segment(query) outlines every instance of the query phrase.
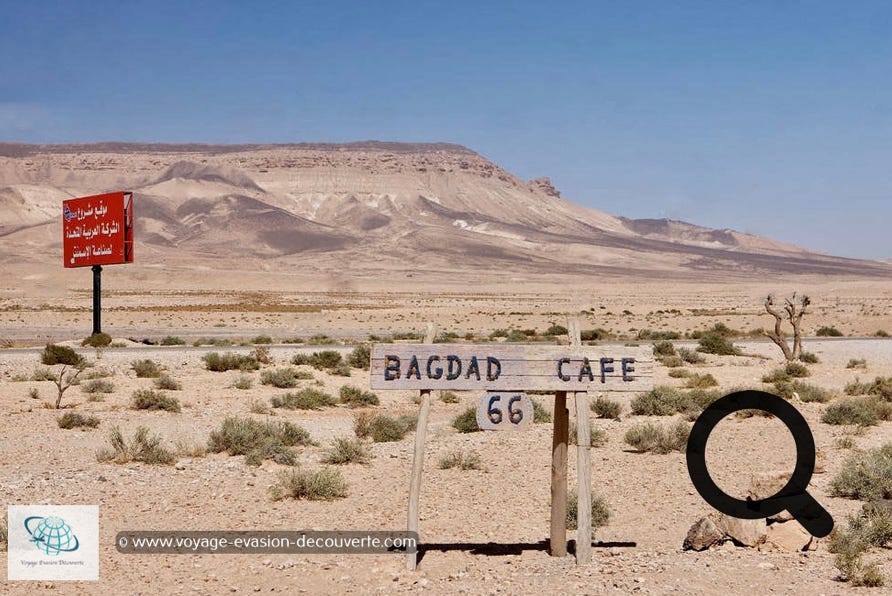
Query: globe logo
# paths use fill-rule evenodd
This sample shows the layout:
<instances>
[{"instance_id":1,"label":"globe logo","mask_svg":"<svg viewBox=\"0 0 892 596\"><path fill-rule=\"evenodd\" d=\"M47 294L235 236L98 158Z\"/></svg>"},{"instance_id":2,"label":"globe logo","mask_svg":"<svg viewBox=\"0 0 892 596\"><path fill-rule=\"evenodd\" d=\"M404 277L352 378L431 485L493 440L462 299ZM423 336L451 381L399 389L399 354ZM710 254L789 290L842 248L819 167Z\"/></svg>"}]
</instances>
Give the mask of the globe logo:
<instances>
[{"instance_id":1,"label":"globe logo","mask_svg":"<svg viewBox=\"0 0 892 596\"><path fill-rule=\"evenodd\" d=\"M79 541L68 524L62 518L55 516L44 517L40 516L32 516L25 519L24 524L26 530L31 537L30 541L34 543L38 550L48 555L56 556L63 552L73 552L79 548Z\"/></svg>"}]
</instances>

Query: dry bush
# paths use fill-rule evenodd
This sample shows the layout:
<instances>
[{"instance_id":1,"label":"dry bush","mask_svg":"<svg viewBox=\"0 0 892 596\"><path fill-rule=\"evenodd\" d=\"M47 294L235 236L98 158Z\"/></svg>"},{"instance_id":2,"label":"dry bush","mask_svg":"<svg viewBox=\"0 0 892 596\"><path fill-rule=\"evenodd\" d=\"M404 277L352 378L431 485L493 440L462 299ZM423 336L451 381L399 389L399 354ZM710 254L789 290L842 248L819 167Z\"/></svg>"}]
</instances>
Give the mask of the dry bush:
<instances>
[{"instance_id":1,"label":"dry bush","mask_svg":"<svg viewBox=\"0 0 892 596\"><path fill-rule=\"evenodd\" d=\"M156 465L169 465L175 462L175 454L160 445L162 440L158 435L150 435L147 427L139 426L136 431L132 440L127 441L119 428L115 427L110 431L109 436L110 447L101 448L97 453L97 460L101 462L111 462L122 464L133 461Z\"/></svg>"},{"instance_id":2,"label":"dry bush","mask_svg":"<svg viewBox=\"0 0 892 596\"><path fill-rule=\"evenodd\" d=\"M266 385L271 385L277 388L293 388L297 386L297 371L289 367L279 369L263 371L260 376L261 384Z\"/></svg>"},{"instance_id":3,"label":"dry bush","mask_svg":"<svg viewBox=\"0 0 892 596\"><path fill-rule=\"evenodd\" d=\"M182 384L171 376L164 374L154 380L154 385L157 389L178 391L182 389Z\"/></svg>"},{"instance_id":4,"label":"dry bush","mask_svg":"<svg viewBox=\"0 0 892 596\"><path fill-rule=\"evenodd\" d=\"M67 412L57 419L58 426L62 429L85 428L95 428L99 425L100 421L95 415L85 415L74 412Z\"/></svg>"},{"instance_id":5,"label":"dry bush","mask_svg":"<svg viewBox=\"0 0 892 596\"><path fill-rule=\"evenodd\" d=\"M375 442L392 442L401 440L414 426L414 421L412 417L394 417L384 414L373 414L369 412L362 412L354 418L354 432L358 438L370 438Z\"/></svg>"},{"instance_id":6,"label":"dry bush","mask_svg":"<svg viewBox=\"0 0 892 596\"><path fill-rule=\"evenodd\" d=\"M438 463L439 469L451 469L456 468L463 471L474 470L483 470L484 468L479 453L473 450L465 451L459 449L451 451L443 456Z\"/></svg>"},{"instance_id":7,"label":"dry bush","mask_svg":"<svg viewBox=\"0 0 892 596\"><path fill-rule=\"evenodd\" d=\"M273 408L282 408L294 410L318 410L324 407L330 407L336 404L334 397L321 391L311 388L306 388L296 392L289 392L282 396L276 396L271 399L271 404Z\"/></svg>"},{"instance_id":8,"label":"dry bush","mask_svg":"<svg viewBox=\"0 0 892 596\"><path fill-rule=\"evenodd\" d=\"M665 454L674 451L685 451L690 430L690 426L682 421L677 421L668 425L663 425L647 422L632 427L625 435L625 442L638 451Z\"/></svg>"},{"instance_id":9,"label":"dry bush","mask_svg":"<svg viewBox=\"0 0 892 596\"><path fill-rule=\"evenodd\" d=\"M322 463L339 465L351 463L355 463L366 464L372 459L372 453L366 444L358 438L351 438L343 437L334 439L331 446L323 453Z\"/></svg>"},{"instance_id":10,"label":"dry bush","mask_svg":"<svg viewBox=\"0 0 892 596\"><path fill-rule=\"evenodd\" d=\"M157 363L150 359L144 359L131 362L131 367L138 378L157 378L161 376L163 371L162 367Z\"/></svg>"},{"instance_id":11,"label":"dry bush","mask_svg":"<svg viewBox=\"0 0 892 596\"><path fill-rule=\"evenodd\" d=\"M591 404L590 409L596 414L598 418L615 419L619 417L622 410L622 406L619 402L603 397L599 396Z\"/></svg>"},{"instance_id":12,"label":"dry bush","mask_svg":"<svg viewBox=\"0 0 892 596\"><path fill-rule=\"evenodd\" d=\"M134 392L132 396L131 404L131 408L135 410L162 410L177 413L181 411L180 403L176 398L168 396L158 391L147 389L142 389Z\"/></svg>"},{"instance_id":13,"label":"dry bush","mask_svg":"<svg viewBox=\"0 0 892 596\"><path fill-rule=\"evenodd\" d=\"M610 513L609 506L604 498L596 495L591 495L591 527L593 536L596 529L609 525ZM568 495L567 504L566 528L570 530L576 530L578 527L578 495L575 490Z\"/></svg>"},{"instance_id":14,"label":"dry bush","mask_svg":"<svg viewBox=\"0 0 892 596\"><path fill-rule=\"evenodd\" d=\"M341 403L348 405L350 407L363 407L373 405L379 405L380 401L378 397L375 393L364 391L357 387L347 385L341 387L339 395Z\"/></svg>"},{"instance_id":15,"label":"dry bush","mask_svg":"<svg viewBox=\"0 0 892 596\"><path fill-rule=\"evenodd\" d=\"M830 490L830 495L869 501L892 498L892 443L887 443L881 447L858 453L851 454L845 461L841 470L831 481Z\"/></svg>"},{"instance_id":16,"label":"dry bush","mask_svg":"<svg viewBox=\"0 0 892 596\"><path fill-rule=\"evenodd\" d=\"M318 470L308 471L297 469L281 471L277 483L270 489L273 500L280 500L286 498L314 500L324 500L328 501L346 497L348 493L348 485L339 471L333 468L325 467Z\"/></svg>"},{"instance_id":17,"label":"dry bush","mask_svg":"<svg viewBox=\"0 0 892 596\"><path fill-rule=\"evenodd\" d=\"M212 352L202 356L207 370L215 372L222 372L230 370L239 370L244 372L259 369L260 365L257 360L249 356L238 354L231 352L227 352L222 355L216 352Z\"/></svg>"}]
</instances>

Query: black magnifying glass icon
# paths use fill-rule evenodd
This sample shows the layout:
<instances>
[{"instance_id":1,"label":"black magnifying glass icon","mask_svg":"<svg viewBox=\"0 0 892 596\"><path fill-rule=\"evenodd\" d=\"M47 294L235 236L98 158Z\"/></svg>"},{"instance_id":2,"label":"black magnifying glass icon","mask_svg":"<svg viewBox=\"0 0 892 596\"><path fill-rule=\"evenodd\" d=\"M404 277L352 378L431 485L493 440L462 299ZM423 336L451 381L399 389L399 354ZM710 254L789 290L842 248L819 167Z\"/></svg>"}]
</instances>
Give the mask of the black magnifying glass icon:
<instances>
[{"instance_id":1,"label":"black magnifying glass icon","mask_svg":"<svg viewBox=\"0 0 892 596\"><path fill-rule=\"evenodd\" d=\"M829 535L834 525L832 517L806 490L813 474L815 463L815 446L813 436L805 420L796 408L778 396L762 391L748 390L729 394L716 401L703 411L692 427L686 450L687 467L692 481L699 494L715 509L729 516L746 519L766 518L786 510L812 535L819 538ZM732 413L747 409L757 409L771 413L787 426L794 438L797 452L797 460L792 476L785 486L774 495L765 499L752 501L737 499L723 492L711 478L706 465L706 446L710 433L721 420Z\"/></svg>"}]
</instances>

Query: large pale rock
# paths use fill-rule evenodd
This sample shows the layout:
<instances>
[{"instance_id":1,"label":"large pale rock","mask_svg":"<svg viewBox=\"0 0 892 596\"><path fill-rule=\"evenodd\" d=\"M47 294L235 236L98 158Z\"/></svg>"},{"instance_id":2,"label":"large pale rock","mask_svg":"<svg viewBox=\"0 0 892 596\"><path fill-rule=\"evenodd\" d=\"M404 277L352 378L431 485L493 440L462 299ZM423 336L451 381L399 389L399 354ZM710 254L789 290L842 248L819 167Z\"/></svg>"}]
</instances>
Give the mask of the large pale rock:
<instances>
[{"instance_id":1,"label":"large pale rock","mask_svg":"<svg viewBox=\"0 0 892 596\"><path fill-rule=\"evenodd\" d=\"M762 500L771 497L782 489L790 479L792 473L786 472L766 472L752 475L750 483L750 487L748 491L748 497L753 500ZM769 521L784 522L792 520L793 516L787 511L782 511L768 518Z\"/></svg>"},{"instance_id":2,"label":"large pale rock","mask_svg":"<svg viewBox=\"0 0 892 596\"><path fill-rule=\"evenodd\" d=\"M739 544L750 547L754 547L765 541L767 530L766 520L762 519L750 520L736 518L721 514L716 520L716 526L725 534Z\"/></svg>"},{"instance_id":3,"label":"large pale rock","mask_svg":"<svg viewBox=\"0 0 892 596\"><path fill-rule=\"evenodd\" d=\"M812 541L812 537L796 520L784 523L775 523L767 527L766 542L782 550L793 552L805 550L809 546Z\"/></svg>"},{"instance_id":4,"label":"large pale rock","mask_svg":"<svg viewBox=\"0 0 892 596\"><path fill-rule=\"evenodd\" d=\"M683 550L690 550L701 551L707 549L724 538L724 532L718 528L712 518L708 516L696 521L689 531L684 541L683 546Z\"/></svg>"}]
</instances>

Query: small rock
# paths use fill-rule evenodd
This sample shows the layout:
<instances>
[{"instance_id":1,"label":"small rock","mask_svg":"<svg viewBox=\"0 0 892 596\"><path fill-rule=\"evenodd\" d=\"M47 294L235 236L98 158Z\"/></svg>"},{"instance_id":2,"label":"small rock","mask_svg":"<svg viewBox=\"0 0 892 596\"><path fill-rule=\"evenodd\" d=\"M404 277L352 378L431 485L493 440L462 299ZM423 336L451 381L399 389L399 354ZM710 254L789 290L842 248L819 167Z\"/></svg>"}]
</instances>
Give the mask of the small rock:
<instances>
[{"instance_id":1,"label":"small rock","mask_svg":"<svg viewBox=\"0 0 892 596\"><path fill-rule=\"evenodd\" d=\"M804 550L809 544L812 538L811 534L804 530L799 523L794 521L783 523L775 523L767 527L767 542L782 550L793 552Z\"/></svg>"},{"instance_id":2,"label":"small rock","mask_svg":"<svg viewBox=\"0 0 892 596\"><path fill-rule=\"evenodd\" d=\"M176 470L181 470L181 471L186 469L186 462L178 462L174 465Z\"/></svg>"},{"instance_id":3,"label":"small rock","mask_svg":"<svg viewBox=\"0 0 892 596\"><path fill-rule=\"evenodd\" d=\"M714 545L722 539L724 535L723 531L719 529L711 518L707 516L695 522L689 530L682 547L685 550L703 551Z\"/></svg>"},{"instance_id":4,"label":"small rock","mask_svg":"<svg viewBox=\"0 0 892 596\"><path fill-rule=\"evenodd\" d=\"M774 564L767 562L762 562L758 564L758 568L768 570L776 570L777 568Z\"/></svg>"},{"instance_id":5,"label":"small rock","mask_svg":"<svg viewBox=\"0 0 892 596\"><path fill-rule=\"evenodd\" d=\"M619 556L621 553L620 549L617 547L611 547L608 553L612 556Z\"/></svg>"},{"instance_id":6,"label":"small rock","mask_svg":"<svg viewBox=\"0 0 892 596\"><path fill-rule=\"evenodd\" d=\"M722 514L716 521L716 526L737 543L744 546L753 547L765 541L767 530L766 521L762 519L749 520L736 518Z\"/></svg>"}]
</instances>

